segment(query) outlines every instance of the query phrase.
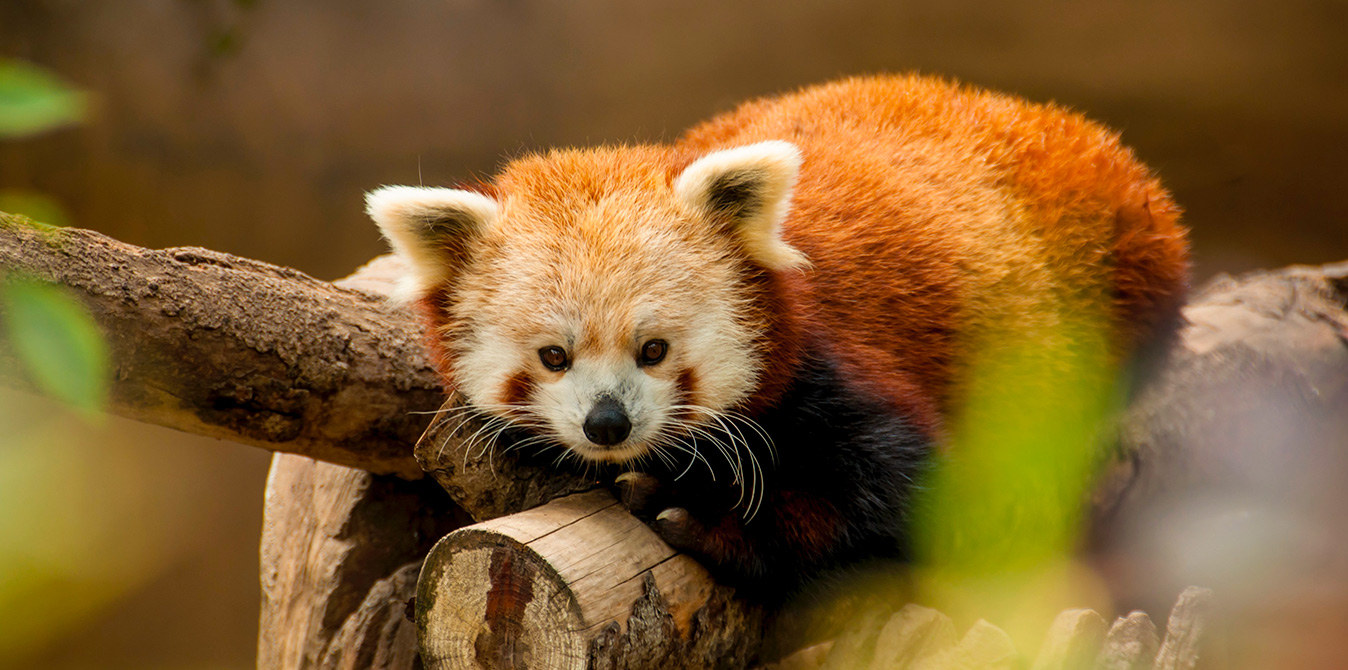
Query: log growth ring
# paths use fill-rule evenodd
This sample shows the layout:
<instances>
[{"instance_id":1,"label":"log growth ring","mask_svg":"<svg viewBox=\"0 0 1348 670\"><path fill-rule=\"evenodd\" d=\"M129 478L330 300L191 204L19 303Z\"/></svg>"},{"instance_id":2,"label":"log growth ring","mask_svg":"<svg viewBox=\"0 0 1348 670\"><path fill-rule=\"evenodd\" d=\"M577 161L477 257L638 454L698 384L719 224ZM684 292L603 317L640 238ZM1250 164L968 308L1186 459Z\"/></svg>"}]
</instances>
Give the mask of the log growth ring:
<instances>
[{"instance_id":1,"label":"log growth ring","mask_svg":"<svg viewBox=\"0 0 1348 670\"><path fill-rule=\"evenodd\" d=\"M496 533L466 527L445 537L431 550L419 580L416 603L419 643L429 668L481 668L485 670L523 670L527 668L559 668L585 670L588 641L582 632L584 625L580 607L568 585L544 558L525 544Z\"/></svg>"}]
</instances>

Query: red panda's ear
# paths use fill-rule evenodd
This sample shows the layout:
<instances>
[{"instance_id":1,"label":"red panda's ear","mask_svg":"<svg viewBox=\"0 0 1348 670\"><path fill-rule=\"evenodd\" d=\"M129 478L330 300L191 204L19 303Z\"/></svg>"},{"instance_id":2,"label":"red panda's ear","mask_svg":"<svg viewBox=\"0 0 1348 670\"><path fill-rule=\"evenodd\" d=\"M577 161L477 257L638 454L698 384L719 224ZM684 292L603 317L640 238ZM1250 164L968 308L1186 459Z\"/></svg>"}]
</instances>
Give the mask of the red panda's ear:
<instances>
[{"instance_id":1,"label":"red panda's ear","mask_svg":"<svg viewBox=\"0 0 1348 670\"><path fill-rule=\"evenodd\" d=\"M399 186L386 186L366 194L366 209L394 250L408 265L408 273L399 285L395 298L404 301L418 300L428 291L447 280L466 259L468 244L495 221L499 211L498 203L491 198L474 192L443 188Z\"/></svg>"},{"instance_id":2,"label":"red panda's ear","mask_svg":"<svg viewBox=\"0 0 1348 670\"><path fill-rule=\"evenodd\" d=\"M674 182L674 192L683 205L703 216L728 223L750 258L768 268L778 270L809 266L806 257L781 239L780 225L789 211L791 197L802 160L798 147L784 141L767 141L706 154L687 167Z\"/></svg>"}]
</instances>

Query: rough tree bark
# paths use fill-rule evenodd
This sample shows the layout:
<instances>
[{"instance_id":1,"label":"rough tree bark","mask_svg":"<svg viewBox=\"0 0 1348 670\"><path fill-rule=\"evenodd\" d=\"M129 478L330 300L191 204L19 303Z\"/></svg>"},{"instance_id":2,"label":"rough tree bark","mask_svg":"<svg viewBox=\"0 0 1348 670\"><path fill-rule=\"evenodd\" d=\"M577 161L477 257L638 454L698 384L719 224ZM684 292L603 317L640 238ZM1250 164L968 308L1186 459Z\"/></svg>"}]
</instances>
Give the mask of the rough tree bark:
<instances>
[{"instance_id":1,"label":"rough tree bark","mask_svg":"<svg viewBox=\"0 0 1348 670\"><path fill-rule=\"evenodd\" d=\"M258 670L412 670L420 666L415 627L408 615L424 556L435 541L471 520L434 482L378 475L293 454L276 453L267 482L260 556L262 596L257 657ZM383 256L335 284L383 295L390 293L401 268Z\"/></svg>"},{"instance_id":2,"label":"rough tree bark","mask_svg":"<svg viewBox=\"0 0 1348 670\"><path fill-rule=\"evenodd\" d=\"M437 408L444 395L422 351L420 329L411 314L393 307L381 296L315 279L294 270L198 248L149 250L128 245L89 230L43 228L22 218L0 213L0 266L4 272L57 283L70 288L90 310L108 340L115 366L108 411L133 419L277 451L292 452L377 473L422 477L411 450L431 417L410 412ZM23 387L26 383L11 353L0 343L0 382Z\"/></svg>"},{"instance_id":3,"label":"rough tree bark","mask_svg":"<svg viewBox=\"0 0 1348 670\"><path fill-rule=\"evenodd\" d=\"M262 599L257 656L259 670L355 669L368 670L412 670L416 651L416 632L406 613L423 557L436 540L469 520L431 481L414 482L317 461L296 455L277 453L268 480L260 551Z\"/></svg>"},{"instance_id":4,"label":"rough tree bark","mask_svg":"<svg viewBox=\"0 0 1348 670\"><path fill-rule=\"evenodd\" d=\"M1241 448L1257 447L1261 437L1273 444L1297 444L1300 454L1318 453L1326 458L1305 463L1315 469L1341 463L1341 438L1348 433L1348 262L1316 267L1296 267L1215 278L1194 295L1183 311L1187 323L1157 375L1135 398L1121 422L1121 452L1127 455L1100 494L1102 501L1126 511L1131 506L1144 506L1173 491L1211 483L1243 484L1231 477L1248 455ZM1304 484L1320 479L1312 472L1305 472Z\"/></svg>"}]
</instances>

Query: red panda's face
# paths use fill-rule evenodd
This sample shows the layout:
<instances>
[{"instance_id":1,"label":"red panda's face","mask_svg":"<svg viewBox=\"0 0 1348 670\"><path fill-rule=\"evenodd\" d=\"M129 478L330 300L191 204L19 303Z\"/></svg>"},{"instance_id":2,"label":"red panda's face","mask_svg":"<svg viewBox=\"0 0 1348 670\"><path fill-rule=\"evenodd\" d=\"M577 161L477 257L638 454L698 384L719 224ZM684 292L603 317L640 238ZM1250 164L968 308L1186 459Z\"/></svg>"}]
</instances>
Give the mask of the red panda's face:
<instances>
[{"instance_id":1,"label":"red panda's face","mask_svg":"<svg viewBox=\"0 0 1348 670\"><path fill-rule=\"evenodd\" d=\"M586 460L629 461L677 445L753 394L763 365L759 344L765 320L743 283L751 273L800 266L805 259L779 239L777 228L786 209L799 158L791 145L773 142L714 153L698 160L671 181L658 153L640 148L558 153L517 161L498 179L500 198L447 189L389 187L370 194L369 211L413 270L404 287L410 296L440 301L446 318L434 327L447 352L450 380L473 406L560 444Z\"/></svg>"}]
</instances>

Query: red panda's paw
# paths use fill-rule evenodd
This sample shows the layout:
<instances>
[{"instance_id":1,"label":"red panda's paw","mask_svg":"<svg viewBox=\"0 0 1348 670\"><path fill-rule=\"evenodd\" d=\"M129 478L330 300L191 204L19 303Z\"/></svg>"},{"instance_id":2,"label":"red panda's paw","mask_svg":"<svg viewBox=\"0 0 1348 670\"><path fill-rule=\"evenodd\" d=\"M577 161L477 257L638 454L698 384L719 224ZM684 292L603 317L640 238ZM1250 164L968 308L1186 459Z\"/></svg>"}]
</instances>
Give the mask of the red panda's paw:
<instances>
[{"instance_id":1,"label":"red panda's paw","mask_svg":"<svg viewBox=\"0 0 1348 670\"><path fill-rule=\"evenodd\" d=\"M650 516L660 510L663 498L661 482L656 476L639 472L628 472L620 475L614 480L613 487L615 496L632 514L649 520Z\"/></svg>"},{"instance_id":2,"label":"red panda's paw","mask_svg":"<svg viewBox=\"0 0 1348 670\"><path fill-rule=\"evenodd\" d=\"M642 472L627 472L616 477L613 483L614 495L632 514L645 521L674 549L701 556L706 554L705 527L693 517L689 511L681 507L672 506L670 487L664 485L658 477Z\"/></svg>"},{"instance_id":3,"label":"red panda's paw","mask_svg":"<svg viewBox=\"0 0 1348 670\"><path fill-rule=\"evenodd\" d=\"M729 583L747 587L761 580L768 572L760 554L747 536L738 515L728 514L718 519L700 519L683 507L670 507L661 512L652 524L662 539L674 549L693 557Z\"/></svg>"},{"instance_id":4,"label":"red panda's paw","mask_svg":"<svg viewBox=\"0 0 1348 670\"><path fill-rule=\"evenodd\" d=\"M722 572L729 577L753 576L762 572L762 566L745 533L745 529L739 516L732 512L701 519L688 509L677 505L680 495L676 488L650 474L633 472L620 475L613 483L615 496L636 516L647 522L670 547L702 561L705 566Z\"/></svg>"},{"instance_id":5,"label":"red panda's paw","mask_svg":"<svg viewBox=\"0 0 1348 670\"><path fill-rule=\"evenodd\" d=\"M717 559L713 552L708 552L709 546L706 528L684 508L672 507L661 511L655 519L653 525L660 537L673 548L686 553Z\"/></svg>"}]
</instances>

